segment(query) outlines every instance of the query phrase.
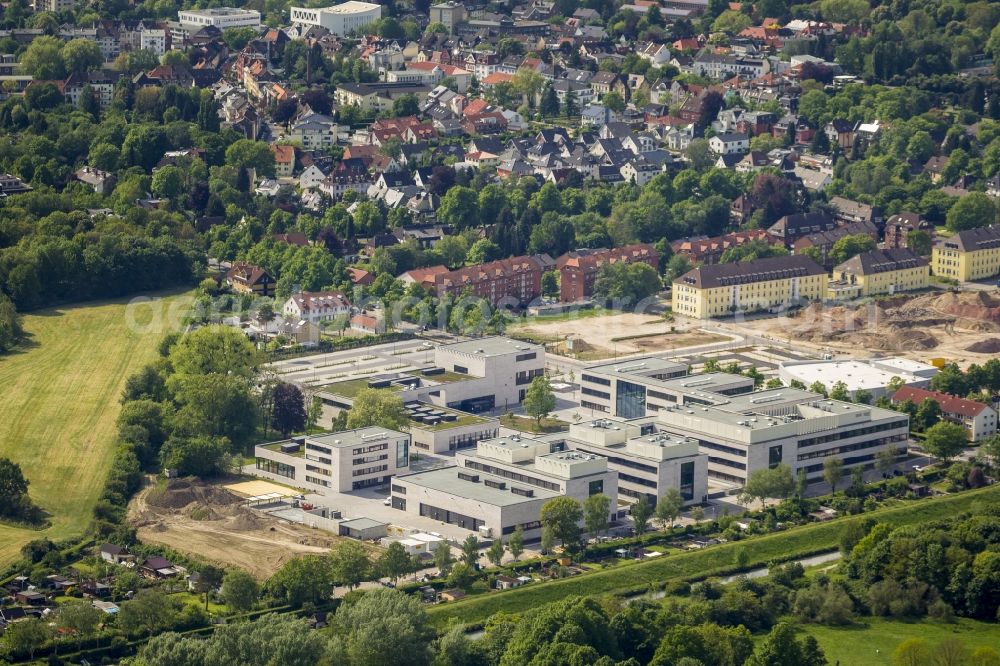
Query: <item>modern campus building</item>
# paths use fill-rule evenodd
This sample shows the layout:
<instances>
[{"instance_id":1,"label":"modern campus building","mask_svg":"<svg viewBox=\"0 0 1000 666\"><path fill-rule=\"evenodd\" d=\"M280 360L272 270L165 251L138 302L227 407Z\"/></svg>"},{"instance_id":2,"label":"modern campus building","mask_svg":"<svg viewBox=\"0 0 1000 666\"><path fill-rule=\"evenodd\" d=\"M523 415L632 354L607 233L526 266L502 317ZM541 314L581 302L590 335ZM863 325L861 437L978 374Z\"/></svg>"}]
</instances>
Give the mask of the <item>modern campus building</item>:
<instances>
[{"instance_id":1,"label":"modern campus building","mask_svg":"<svg viewBox=\"0 0 1000 666\"><path fill-rule=\"evenodd\" d=\"M540 516L542 506L551 499L567 496L582 502L592 495L602 493L614 499L618 495L617 476L604 457L564 449L559 443L513 435L479 442L475 452L457 452L455 466L395 477L391 485L391 503L394 508L465 528L487 537L499 537L511 534L520 525L528 539L538 537L541 529ZM613 501L609 519L618 511Z\"/></svg>"},{"instance_id":2,"label":"modern campus building","mask_svg":"<svg viewBox=\"0 0 1000 666\"><path fill-rule=\"evenodd\" d=\"M897 404L908 400L919 406L924 400L929 399L938 403L941 409L942 418L957 424L965 428L969 440L974 442L991 437L997 433L997 412L990 406L979 402L965 399L949 394L931 391L911 386L903 386L892 395L892 401Z\"/></svg>"},{"instance_id":3,"label":"modern campus building","mask_svg":"<svg viewBox=\"0 0 1000 666\"><path fill-rule=\"evenodd\" d=\"M833 268L833 276L828 287L828 298L843 300L882 294L893 294L899 292L928 288L930 268L928 263L909 249L894 249L876 250L859 254Z\"/></svg>"},{"instance_id":4,"label":"modern campus building","mask_svg":"<svg viewBox=\"0 0 1000 666\"><path fill-rule=\"evenodd\" d=\"M965 282L987 278L1000 274L1000 224L987 227L962 231L946 239L938 241L932 249L932 268L934 275Z\"/></svg>"},{"instance_id":5,"label":"modern campus building","mask_svg":"<svg viewBox=\"0 0 1000 666\"><path fill-rule=\"evenodd\" d=\"M729 316L737 312L777 311L806 301L822 299L826 293L828 277L825 270L806 255L790 255L756 260L747 262L704 265L695 268L674 280L672 291L672 308L674 313L700 319Z\"/></svg>"},{"instance_id":6,"label":"modern campus building","mask_svg":"<svg viewBox=\"0 0 1000 666\"><path fill-rule=\"evenodd\" d=\"M261 17L260 12L249 9L226 7L185 10L178 12L178 23L194 32L204 27L211 26L215 27L222 31L230 28L241 27L259 28L261 24Z\"/></svg>"},{"instance_id":7,"label":"modern campus building","mask_svg":"<svg viewBox=\"0 0 1000 666\"><path fill-rule=\"evenodd\" d=\"M679 405L657 412L657 420L664 431L698 440L700 450L708 455L708 476L742 485L754 471L785 463L795 474L804 469L811 481L822 478L823 462L830 457L842 459L846 468L861 465L871 465L880 451L888 449L900 454L905 450L909 432L908 416L891 410L827 399L818 394L796 389L783 388L733 396L710 405Z\"/></svg>"},{"instance_id":8,"label":"modern campus building","mask_svg":"<svg viewBox=\"0 0 1000 666\"><path fill-rule=\"evenodd\" d=\"M255 474L293 486L325 493L344 493L368 487L384 485L395 475L409 469L410 434L374 426L365 428L320 435L296 437L289 440L255 446Z\"/></svg>"},{"instance_id":9,"label":"modern campus building","mask_svg":"<svg viewBox=\"0 0 1000 666\"><path fill-rule=\"evenodd\" d=\"M796 380L808 388L818 381L823 384L828 391L836 384L842 382L851 398L855 398L858 391L867 391L873 400L887 394L887 387L896 380L910 386L925 387L939 370L932 365L899 357L878 359L858 360L787 361L779 363L778 376L787 385Z\"/></svg>"},{"instance_id":10,"label":"modern campus building","mask_svg":"<svg viewBox=\"0 0 1000 666\"><path fill-rule=\"evenodd\" d=\"M318 395L326 405L337 410L350 409L354 395L363 388L383 388L396 391L405 403L421 402L458 411L478 413L518 404L524 399L528 386L534 378L544 374L545 362L545 351L543 346L499 336L494 336L439 346L434 351L434 363L426 368L410 372L390 372L334 383L320 388Z\"/></svg>"},{"instance_id":11,"label":"modern campus building","mask_svg":"<svg viewBox=\"0 0 1000 666\"><path fill-rule=\"evenodd\" d=\"M593 415L607 415L630 419L653 415L670 406L680 404L708 404L728 395L736 395L752 391L754 386L752 378L724 373L711 373L699 375L688 375L687 365L655 357L647 357L587 367L580 372L581 407L592 410Z\"/></svg>"},{"instance_id":12,"label":"modern campus building","mask_svg":"<svg viewBox=\"0 0 1000 666\"><path fill-rule=\"evenodd\" d=\"M467 13L464 4L451 0L431 6L429 10L430 22L443 24L448 30L450 34L454 34L456 26L466 20Z\"/></svg>"},{"instance_id":13,"label":"modern campus building","mask_svg":"<svg viewBox=\"0 0 1000 666\"><path fill-rule=\"evenodd\" d=\"M341 4L317 9L294 7L290 8L290 23L322 27L335 35L343 37L362 27L373 23L381 18L381 5L353 0Z\"/></svg>"}]
</instances>

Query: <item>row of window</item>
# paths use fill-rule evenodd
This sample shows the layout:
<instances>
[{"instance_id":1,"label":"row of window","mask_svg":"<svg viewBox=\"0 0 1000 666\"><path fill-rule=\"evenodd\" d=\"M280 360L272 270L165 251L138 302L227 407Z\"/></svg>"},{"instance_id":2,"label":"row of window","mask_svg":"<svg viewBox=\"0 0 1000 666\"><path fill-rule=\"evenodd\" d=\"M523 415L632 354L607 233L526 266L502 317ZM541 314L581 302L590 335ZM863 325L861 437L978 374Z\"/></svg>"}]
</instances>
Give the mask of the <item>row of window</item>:
<instances>
[{"instance_id":1,"label":"row of window","mask_svg":"<svg viewBox=\"0 0 1000 666\"><path fill-rule=\"evenodd\" d=\"M385 450L389 448L389 444L386 442L383 443L366 447L362 447L356 448L352 450L352 455L360 455L366 453Z\"/></svg>"},{"instance_id":2,"label":"row of window","mask_svg":"<svg viewBox=\"0 0 1000 666\"><path fill-rule=\"evenodd\" d=\"M590 395L592 396L609 400L611 395L607 392L601 391L584 386L581 389L581 393L585 395Z\"/></svg>"},{"instance_id":3,"label":"row of window","mask_svg":"<svg viewBox=\"0 0 1000 666\"><path fill-rule=\"evenodd\" d=\"M378 465L365 468L356 469L351 472L353 477L363 476L388 470L388 465L384 464L382 465Z\"/></svg>"},{"instance_id":4,"label":"row of window","mask_svg":"<svg viewBox=\"0 0 1000 666\"><path fill-rule=\"evenodd\" d=\"M804 447L860 436L877 433L900 428L907 429L908 420L896 420L890 422L856 429L799 440L796 446L800 449Z\"/></svg>"},{"instance_id":5,"label":"row of window","mask_svg":"<svg viewBox=\"0 0 1000 666\"><path fill-rule=\"evenodd\" d=\"M501 468L491 465L485 464L470 460L466 460L465 463L467 468L525 483L549 490L559 492L561 489L559 484L554 483Z\"/></svg>"},{"instance_id":6,"label":"row of window","mask_svg":"<svg viewBox=\"0 0 1000 666\"><path fill-rule=\"evenodd\" d=\"M582 374L581 377L582 381L589 382L605 386L611 386L611 381L605 378L587 374Z\"/></svg>"},{"instance_id":7,"label":"row of window","mask_svg":"<svg viewBox=\"0 0 1000 666\"><path fill-rule=\"evenodd\" d=\"M307 471L316 473L320 474L324 476L333 476L330 470L317 467L307 464L306 469Z\"/></svg>"},{"instance_id":8,"label":"row of window","mask_svg":"<svg viewBox=\"0 0 1000 666\"><path fill-rule=\"evenodd\" d=\"M294 466L264 458L257 457L256 460L256 467L258 470L282 476L291 479L295 479L295 470Z\"/></svg>"},{"instance_id":9,"label":"row of window","mask_svg":"<svg viewBox=\"0 0 1000 666\"><path fill-rule=\"evenodd\" d=\"M797 460L801 462L812 459L834 455L838 455L850 452L883 446L889 443L902 441L906 441L907 437L906 435L881 438L838 447L831 449L821 451L817 451L798 455Z\"/></svg>"},{"instance_id":10,"label":"row of window","mask_svg":"<svg viewBox=\"0 0 1000 666\"><path fill-rule=\"evenodd\" d=\"M305 478L307 482L329 488L331 485L330 481L317 478L306 475Z\"/></svg>"}]
</instances>

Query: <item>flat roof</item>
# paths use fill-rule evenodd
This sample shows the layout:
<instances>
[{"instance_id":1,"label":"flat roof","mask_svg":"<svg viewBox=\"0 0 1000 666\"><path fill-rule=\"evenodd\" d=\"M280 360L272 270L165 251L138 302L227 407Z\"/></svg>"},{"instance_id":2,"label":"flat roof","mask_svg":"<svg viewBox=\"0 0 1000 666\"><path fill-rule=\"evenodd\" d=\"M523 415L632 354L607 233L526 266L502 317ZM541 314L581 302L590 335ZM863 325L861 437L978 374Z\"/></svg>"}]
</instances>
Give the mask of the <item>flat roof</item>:
<instances>
[{"instance_id":1,"label":"flat roof","mask_svg":"<svg viewBox=\"0 0 1000 666\"><path fill-rule=\"evenodd\" d=\"M915 374L932 370L936 372L937 368L930 364L917 361L901 357L892 357L888 358L872 359L868 363L877 363L881 365L896 368L903 371Z\"/></svg>"},{"instance_id":2,"label":"flat roof","mask_svg":"<svg viewBox=\"0 0 1000 666\"><path fill-rule=\"evenodd\" d=\"M347 527L351 529L362 530L380 527L385 527L389 524L366 517L360 517L358 518L342 521L340 524L341 527Z\"/></svg>"},{"instance_id":3,"label":"flat roof","mask_svg":"<svg viewBox=\"0 0 1000 666\"><path fill-rule=\"evenodd\" d=\"M497 506L508 506L540 500L548 500L562 495L558 493L508 479L456 466L452 466L433 470L394 477L394 483L402 481L433 490L449 494L462 499ZM511 487L533 490L533 497L525 497L511 492ZM458 478L458 472L477 475L481 478L477 483ZM483 480L488 479L506 484L504 489L494 488L484 485ZM463 507L454 507L459 510Z\"/></svg>"},{"instance_id":4,"label":"flat roof","mask_svg":"<svg viewBox=\"0 0 1000 666\"><path fill-rule=\"evenodd\" d=\"M381 5L353 0L349 0L348 2L324 8L320 8L316 10L325 13L339 14L360 13L381 9Z\"/></svg>"},{"instance_id":5,"label":"flat roof","mask_svg":"<svg viewBox=\"0 0 1000 666\"><path fill-rule=\"evenodd\" d=\"M913 372L903 364L899 366L892 365L889 367L898 367L898 371L876 367L866 362L853 360L806 363L782 364L782 371L809 386L818 380L829 390L839 381L843 382L849 391L880 389L886 387L892 379L902 372ZM879 359L880 365L885 362ZM919 371L927 368L918 368Z\"/></svg>"},{"instance_id":6,"label":"flat roof","mask_svg":"<svg viewBox=\"0 0 1000 666\"><path fill-rule=\"evenodd\" d=\"M356 446L393 437L405 437L407 434L391 429L374 426L364 428L306 437L305 441L336 448L343 448Z\"/></svg>"},{"instance_id":7,"label":"flat roof","mask_svg":"<svg viewBox=\"0 0 1000 666\"><path fill-rule=\"evenodd\" d=\"M533 343L500 336L493 336L438 346L436 350L485 356L486 357L497 356L515 353L533 351L544 351L544 346Z\"/></svg>"},{"instance_id":8,"label":"flat roof","mask_svg":"<svg viewBox=\"0 0 1000 666\"><path fill-rule=\"evenodd\" d=\"M208 17L235 16L260 16L259 11L240 8L226 7L220 7L216 8L197 9L183 10L179 10L180 14L198 15Z\"/></svg>"},{"instance_id":9,"label":"flat roof","mask_svg":"<svg viewBox=\"0 0 1000 666\"><path fill-rule=\"evenodd\" d=\"M686 371L687 365L682 363L658 357L646 357L596 365L586 367L580 372L594 372L612 374L633 374L655 372L662 370L675 370L682 369Z\"/></svg>"}]
</instances>

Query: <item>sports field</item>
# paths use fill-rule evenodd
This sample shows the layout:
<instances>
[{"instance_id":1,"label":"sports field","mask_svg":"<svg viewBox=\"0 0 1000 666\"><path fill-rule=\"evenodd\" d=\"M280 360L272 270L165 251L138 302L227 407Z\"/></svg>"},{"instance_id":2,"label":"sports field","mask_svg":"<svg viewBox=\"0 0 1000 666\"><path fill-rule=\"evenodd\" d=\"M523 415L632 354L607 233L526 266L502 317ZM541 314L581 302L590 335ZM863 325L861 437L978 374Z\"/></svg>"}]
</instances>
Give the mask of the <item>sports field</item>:
<instances>
[{"instance_id":1,"label":"sports field","mask_svg":"<svg viewBox=\"0 0 1000 666\"><path fill-rule=\"evenodd\" d=\"M12 354L0 357L0 455L18 462L30 482L29 494L51 515L51 527L40 532L0 525L0 567L15 559L24 542L45 536L56 540L81 533L90 522L92 507L100 495L113 449L120 394L126 377L156 356L157 344L165 333L179 327L180 312L191 297L174 293L141 305L128 305L128 300L104 301L44 310L26 315L22 323L31 337L27 345Z\"/></svg>"}]
</instances>

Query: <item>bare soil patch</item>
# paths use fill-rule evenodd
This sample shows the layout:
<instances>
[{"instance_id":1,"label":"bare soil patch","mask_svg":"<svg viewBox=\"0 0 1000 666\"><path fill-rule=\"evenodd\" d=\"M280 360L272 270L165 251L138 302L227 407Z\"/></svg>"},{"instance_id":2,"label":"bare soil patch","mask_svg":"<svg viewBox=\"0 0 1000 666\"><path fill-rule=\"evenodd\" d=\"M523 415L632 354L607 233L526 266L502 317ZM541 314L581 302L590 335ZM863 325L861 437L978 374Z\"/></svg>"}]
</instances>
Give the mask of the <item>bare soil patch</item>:
<instances>
[{"instance_id":1,"label":"bare soil patch","mask_svg":"<svg viewBox=\"0 0 1000 666\"><path fill-rule=\"evenodd\" d=\"M222 565L234 565L245 569L261 579L267 578L291 558L307 554L324 554L342 538L330 533L283 521L241 505L242 499L219 484L187 479L171 479L164 483L149 485L134 498L129 507L129 520L143 541L167 546L177 551Z\"/></svg>"}]
</instances>

